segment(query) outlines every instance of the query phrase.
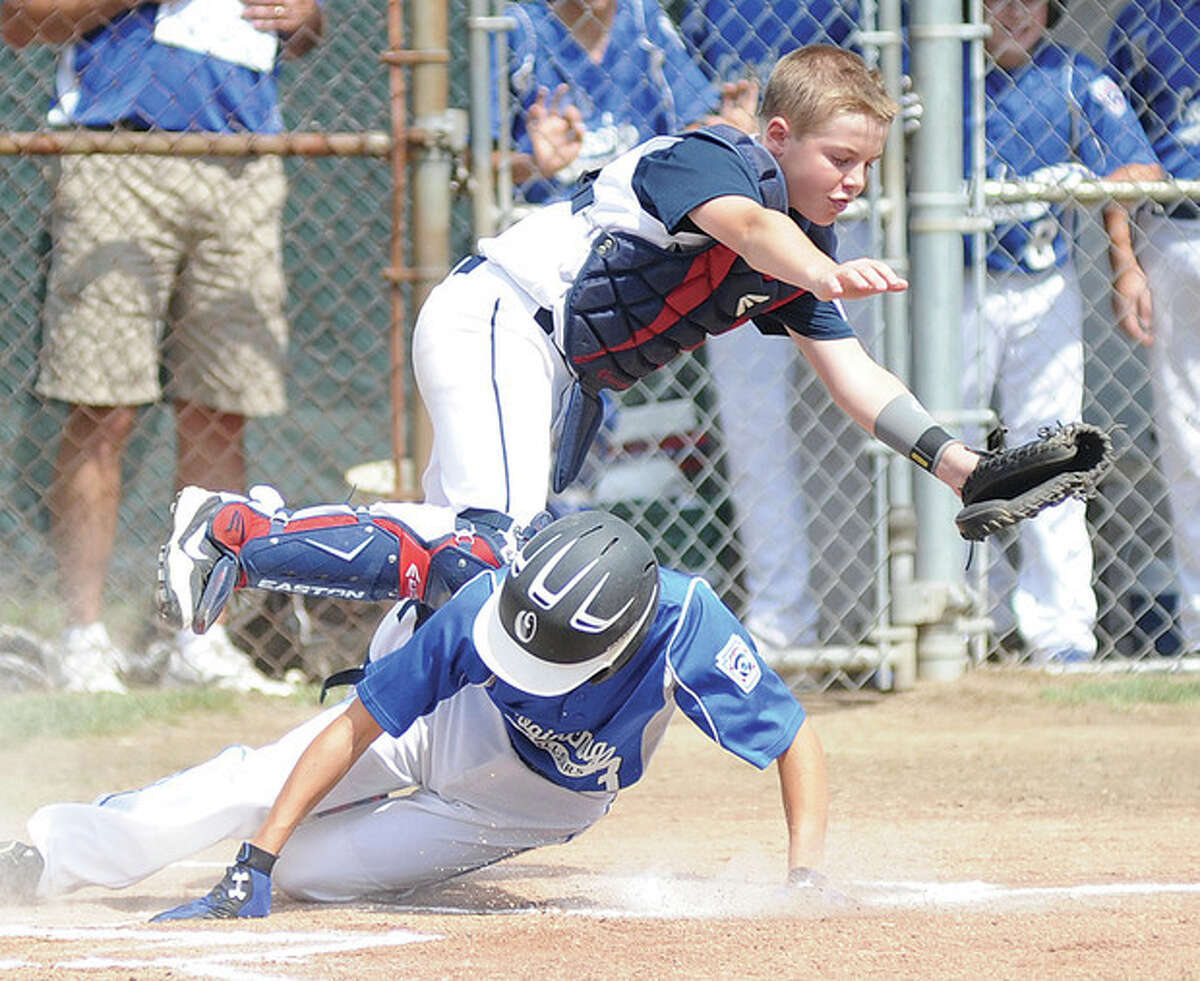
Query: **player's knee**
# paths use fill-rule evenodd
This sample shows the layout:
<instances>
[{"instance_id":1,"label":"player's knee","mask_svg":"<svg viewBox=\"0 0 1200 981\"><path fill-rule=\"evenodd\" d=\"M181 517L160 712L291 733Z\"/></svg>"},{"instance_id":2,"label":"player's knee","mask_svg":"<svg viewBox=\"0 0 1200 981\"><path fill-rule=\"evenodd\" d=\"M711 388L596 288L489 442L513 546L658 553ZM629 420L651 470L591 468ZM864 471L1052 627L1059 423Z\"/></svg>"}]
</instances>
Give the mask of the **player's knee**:
<instances>
[{"instance_id":1,"label":"player's knee","mask_svg":"<svg viewBox=\"0 0 1200 981\"><path fill-rule=\"evenodd\" d=\"M362 898L366 892L347 883L337 882L326 862L337 862L337 856L327 856L325 863L319 859L310 862L306 858L289 856L289 850L286 846L273 870L272 881L275 888L292 899L311 902L345 902Z\"/></svg>"},{"instance_id":2,"label":"player's knee","mask_svg":"<svg viewBox=\"0 0 1200 981\"><path fill-rule=\"evenodd\" d=\"M254 508L247 502L235 501L224 504L211 518L210 535L217 543L237 554L248 541L261 537L270 531L271 523L270 519Z\"/></svg>"}]
</instances>

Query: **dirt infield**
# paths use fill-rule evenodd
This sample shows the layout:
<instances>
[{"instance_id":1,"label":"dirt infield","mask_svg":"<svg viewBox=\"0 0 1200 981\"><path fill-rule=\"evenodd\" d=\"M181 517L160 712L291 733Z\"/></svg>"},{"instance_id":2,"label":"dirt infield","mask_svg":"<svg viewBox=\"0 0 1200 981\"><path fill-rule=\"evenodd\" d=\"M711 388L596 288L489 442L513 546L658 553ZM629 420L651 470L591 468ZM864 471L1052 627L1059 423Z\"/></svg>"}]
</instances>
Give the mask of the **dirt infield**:
<instances>
[{"instance_id":1,"label":"dirt infield","mask_svg":"<svg viewBox=\"0 0 1200 981\"><path fill-rule=\"evenodd\" d=\"M317 907L277 899L276 913L263 922L148 926L148 915L211 886L233 849L225 846L122 892L87 890L41 907L0 909L0 979L76 975L90 978L677 977L781 977L1200 978L1200 703L1131 705L1056 699L1100 680L982 671L954 685L925 685L905 694L825 696L806 699L829 756L834 802L828 869L851 899L842 907L813 904L783 892L784 834L777 780L721 752L680 716L644 782L623 795L606 821L570 844L528 854L396 903ZM235 741L262 742L306 715L306 710L262 701L237 717L210 718L85 745L49 740L0 753L4 784L0 836L20 835L24 807L145 782Z\"/></svg>"}]
</instances>

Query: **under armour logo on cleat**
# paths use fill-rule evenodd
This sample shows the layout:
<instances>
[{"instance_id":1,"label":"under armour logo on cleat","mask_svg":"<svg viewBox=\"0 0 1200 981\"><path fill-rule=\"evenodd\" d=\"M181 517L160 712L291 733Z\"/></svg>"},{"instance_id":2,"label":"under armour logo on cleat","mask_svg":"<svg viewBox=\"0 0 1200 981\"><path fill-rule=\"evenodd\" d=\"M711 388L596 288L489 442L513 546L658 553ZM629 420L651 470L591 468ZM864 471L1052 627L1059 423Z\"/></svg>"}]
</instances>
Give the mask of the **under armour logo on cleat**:
<instances>
[{"instance_id":1,"label":"under armour logo on cleat","mask_svg":"<svg viewBox=\"0 0 1200 981\"><path fill-rule=\"evenodd\" d=\"M237 901L243 901L249 899L250 893L242 887L244 884L250 882L251 876L249 872L239 870L231 873L230 877L235 886L226 890L229 899Z\"/></svg>"}]
</instances>

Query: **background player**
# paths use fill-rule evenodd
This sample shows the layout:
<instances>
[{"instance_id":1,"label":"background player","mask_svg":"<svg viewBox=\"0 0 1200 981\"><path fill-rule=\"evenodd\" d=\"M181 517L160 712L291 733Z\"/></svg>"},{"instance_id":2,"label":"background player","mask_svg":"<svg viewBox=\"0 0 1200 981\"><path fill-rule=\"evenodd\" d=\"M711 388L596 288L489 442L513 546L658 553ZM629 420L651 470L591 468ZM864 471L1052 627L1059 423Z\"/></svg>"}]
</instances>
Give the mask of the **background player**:
<instances>
[{"instance_id":1,"label":"background player","mask_svg":"<svg viewBox=\"0 0 1200 981\"><path fill-rule=\"evenodd\" d=\"M821 552L810 545L806 480L811 479L816 457L804 446L801 429L792 422L794 412L810 427L816 414L805 398L809 375L798 352L782 337L766 340L754 330L729 331L711 339L705 349L720 421L724 459L728 474L746 598L740 612L761 653L774 664L782 663L788 649L817 643L819 619L818 599L810 585L813 555ZM802 2L795 0L695 0L686 6L680 26L701 57L702 66L719 83L753 83L754 92L782 54L813 43L846 44L857 28L858 9L853 0ZM856 256L870 254L865 245L846 251L846 221L837 226L838 254ZM843 487L855 478L854 457L849 458L837 476ZM853 314L865 305L854 303L848 313L858 339L872 350ZM837 451L835 435L822 431L821 441L830 453ZM818 406L828 401L823 391L817 394ZM838 514L842 534L847 533L843 515ZM846 488L848 495L870 491Z\"/></svg>"},{"instance_id":2,"label":"background player","mask_svg":"<svg viewBox=\"0 0 1200 981\"><path fill-rule=\"evenodd\" d=\"M964 406L995 405L1013 446L1030 441L1049 423L1078 421L1082 416L1084 383L1082 298L1071 258L1073 224L1061 206L1036 204L995 209L996 229L988 236L987 275L983 305L977 322L975 284L968 268L964 291ZM1155 158L1118 86L1085 56L1056 44L1045 35L1062 10L1057 0L985 0L986 20L992 31L985 44L991 61L985 81L986 168L988 178L1060 180L1073 168L1081 176L1103 175L1115 180L1154 177ZM1020 561L1011 606L1030 661L1085 660L1094 656L1097 606L1092 586L1092 553L1083 500L1072 500L1019 526ZM1105 211L1118 319L1132 332L1149 310L1149 291L1132 249L1126 210L1114 204ZM967 174L971 174L969 131L964 141Z\"/></svg>"},{"instance_id":3,"label":"background player","mask_svg":"<svg viewBox=\"0 0 1200 981\"><path fill-rule=\"evenodd\" d=\"M549 0L545 2L508 4L504 12L515 24L505 37L508 51L507 79L518 110L513 114L511 135L516 153L511 160L519 198L533 204L561 198L580 175L605 164L649 137L677 132L706 119L720 106L721 96L692 60L681 36L657 0ZM499 106L494 94L493 115L499 128ZM752 124L754 103L744 118Z\"/></svg>"},{"instance_id":4,"label":"background player","mask_svg":"<svg viewBox=\"0 0 1200 981\"><path fill-rule=\"evenodd\" d=\"M312 544L322 534L315 520L285 541L289 517L267 508L258 521L243 502L215 525L224 500L198 491L182 495L175 509L175 530L163 566L162 606L171 619L202 628L227 593L213 589L208 573L216 549L230 562L250 545L255 567L243 561L236 579L250 585L351 583L363 598L424 594L429 560L418 555L425 543L452 535L461 512L471 509L470 541L482 525L526 524L544 508L553 430L560 434L553 481L558 490L572 479L601 420L600 390L625 387L711 335L753 321L760 331L791 336L841 408L860 425L958 490L979 458L938 426L900 381L869 357L832 300L907 288L904 281L877 259L835 262L830 224L865 187L867 168L879 155L896 106L856 54L817 45L790 54L779 61L767 84L760 113L761 143L732 130L655 137L604 167L569 200L546 206L480 246L482 255L465 259L425 302L416 325L413 353L416 376L435 431L431 459L423 480L426 503L388 506L393 525L377 540L372 519L342 509L329 520L338 541Z\"/></svg>"},{"instance_id":5,"label":"background player","mask_svg":"<svg viewBox=\"0 0 1200 981\"><path fill-rule=\"evenodd\" d=\"M1178 568L1180 598L1179 619L1185 651L1200 651L1200 523L1195 512L1200 496L1200 334L1196 321L1200 304L1200 204L1186 199L1171 206L1154 208L1141 219L1146 238L1141 253L1154 297L1153 315L1128 332L1138 341L1149 345L1149 367L1155 406L1154 420L1173 523L1173 545ZM1175 179L1200 180L1200 3L1141 0L1122 9L1109 41L1109 53L1164 170Z\"/></svg>"},{"instance_id":6,"label":"background player","mask_svg":"<svg viewBox=\"0 0 1200 981\"><path fill-rule=\"evenodd\" d=\"M35 849L13 843L0 849L0 877L11 894L53 896L90 883L121 888L225 838L250 836L220 884L205 897L162 914L160 918L265 916L271 909L271 878L290 896L335 902L439 881L533 847L569 840L605 815L620 791L641 778L676 706L718 744L762 769L776 760L788 831L788 879L808 883L821 863L829 808L823 751L804 710L778 676L757 657L748 634L703 580L658 568L649 545L619 518L588 511L554 521L527 543L508 571L482 574L461 590L408 642L393 652L394 626L386 620L371 644L375 655L353 699L324 713L262 750L232 747L212 760L139 790L104 797L94 804L60 804L41 808L28 823ZM408 796L379 798L409 788Z\"/></svg>"}]
</instances>

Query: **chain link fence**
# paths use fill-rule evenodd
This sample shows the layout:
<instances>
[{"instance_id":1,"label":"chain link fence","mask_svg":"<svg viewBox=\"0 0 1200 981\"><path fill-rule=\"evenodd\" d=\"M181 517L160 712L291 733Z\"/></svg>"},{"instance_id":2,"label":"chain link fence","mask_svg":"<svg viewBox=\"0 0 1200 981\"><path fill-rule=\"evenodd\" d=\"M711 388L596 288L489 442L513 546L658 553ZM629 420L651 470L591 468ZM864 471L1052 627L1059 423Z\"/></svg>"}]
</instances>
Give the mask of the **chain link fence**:
<instances>
[{"instance_id":1,"label":"chain link fence","mask_svg":"<svg viewBox=\"0 0 1200 981\"><path fill-rule=\"evenodd\" d=\"M287 410L246 422L247 480L274 483L290 501L341 500L348 492L343 475L349 466L390 453L392 422L389 388L390 310L384 272L390 265L392 169L386 150L391 122L387 66L379 59L388 39L385 3L358 5L327 4L324 42L304 57L282 61L278 79L279 105L286 132L310 134L316 155L304 155L304 147L281 159L288 190L281 222L286 292L283 310L291 333L286 356ZM0 424L4 466L0 530L4 555L2 621L53 642L67 617L50 535L52 484L68 406L35 394L47 282L54 250L49 221L54 174L62 164L85 156L39 153L34 149L0 156L3 171L4 337L0 374L4 403ZM103 614L116 641L129 649L144 650L160 636L152 603L156 549L163 539L176 478L175 424L168 402L141 407L123 459L121 499L116 542L106 581ZM10 142L28 149L30 134L111 138L111 132L52 129L46 112L55 100L61 46L36 43L22 48L0 47L0 124ZM243 643L260 655L262 667L277 673L296 663L302 647L310 660L334 644L294 605L272 597L249 599L234 625ZM146 158L159 168L196 145L171 133L165 155ZM323 149L326 135L344 134L336 156ZM85 528L63 528L68 543L87 534ZM344 653L329 651L329 659L359 657L354 647ZM237 353L216 351L212 356L217 363ZM184 193L184 187L163 187L163 194ZM181 230L181 254L187 249L187 228ZM135 140L151 134L117 132ZM101 198L112 191L101 186L93 191ZM158 329L171 330L166 315Z\"/></svg>"},{"instance_id":2,"label":"chain link fence","mask_svg":"<svg viewBox=\"0 0 1200 981\"><path fill-rule=\"evenodd\" d=\"M1146 349L1119 329L1111 298L1114 275L1102 211L1116 195L1144 213L1146 197L1124 185L1094 185L1095 178L1146 180L1120 172L1122 166L1152 161L1119 85L1105 77L1106 46L1119 4L1061 8L1044 5L1049 29L1016 34L1027 50L1010 61L1001 45L963 44L964 164L970 202L962 223L967 254L988 258L937 274L963 277L963 382L953 424L981 447L998 424L1010 445L1036 437L1038 429L1083 418L1114 430L1120 464L1090 505L1071 504L972 555L960 544L966 591L952 624L968 638L971 659L1035 663L1083 658L1147 667L1188 652L1176 615L1180 602L1171 520L1159 458ZM833 406L820 383L788 343L738 330L614 401L607 437L591 470L564 505L602 505L628 514L656 539L665 561L704 574L749 623L779 664L804 667L820 685L889 682L897 647L913 641L915 582L897 582L896 540L907 537L894 481L870 440ZM746 77L762 80L779 54L801 43L848 43L875 65L891 43L875 4L767 4L689 0L663 5L685 47L714 84ZM610 50L585 63L587 33L540 10L531 29L530 4L506 8L514 30L506 84L514 115L513 154L532 153L525 122L538 83L550 93L562 82L573 92L601 65L618 76L629 68ZM639 102L645 92L631 89L627 101L577 99L585 123L610 134L584 133L595 164L624 144L662 132L661 120ZM841 224L842 255L889 254L880 229L903 205L903 191L880 173L865 216ZM693 90L682 71L671 75L673 44L665 29L642 43L660 49L658 75L646 74L664 103L680 107ZM904 372L886 343L881 301L849 304L857 334L877 357ZM976 12L976 22L996 25L1039 5L998 2ZM543 46L533 70L531 32ZM1150 247L1134 230L1140 256ZM518 199L529 186L514 178Z\"/></svg>"},{"instance_id":3,"label":"chain link fence","mask_svg":"<svg viewBox=\"0 0 1200 981\"><path fill-rule=\"evenodd\" d=\"M910 677L921 616L912 614L911 472L885 454L841 413L790 342L744 329L713 342L612 401L607 424L580 482L554 502L556 507L604 506L632 520L651 538L664 562L704 575L748 622L777 662L819 685L889 685L900 670ZM1081 523L1092 569L1063 563L1064 538L1052 535L1039 561L1029 540L1003 540L963 565L967 597L955 618L976 660L1024 661L1079 648L1111 664L1170 662L1190 647L1179 628L1180 587L1152 404L1148 351L1119 332L1110 302L1108 239L1100 212L1108 191L1080 203L1081 171L1046 169L1070 159L1090 168L1113 157L1112 126L1081 156L1087 118L1071 109L1062 160L1041 161L1043 138L1059 118L1051 105L1007 134L1006 169L988 168L987 139L998 111L995 67L969 57L964 116L982 110L966 137L973 218L1002 223L972 242L976 257L1012 247L1004 228L1023 225L1028 269L986 272L982 263L937 274L964 278L964 375L986 380L990 364L1018 347L989 350L988 311L1014 321L1016 306L1046 301L1012 280L1023 272L1043 290L1070 253L1063 282L1078 282L1078 310L1053 309L1056 325L1076 318L1082 375L1082 417L1116 429L1120 462ZM869 4L620 0L609 45L588 53L596 24L568 28L546 3L454 2L446 6L449 105L470 114L477 142L441 141L438 150L452 153L451 255L468 253L477 237L561 192L579 166L548 167L531 180L528 112L541 87L570 81L557 106L577 105L584 123L583 157L590 166L649 136L699 122L716 106L721 82L765 76L777 55L799 44L827 41L853 46L874 64L886 63L890 84L900 96L899 36L880 31L886 12ZM284 155L288 192L282 223L289 342L286 412L247 423L248 480L274 483L294 504L346 499L348 469L395 455L391 285L399 281L406 333L418 294L397 268L390 200L410 204L411 185L384 152L359 150L324 156ZM5 553L3 622L50 639L65 619L50 533L50 493L65 408L35 394L48 268L54 255L49 226L52 156L26 142L4 156L4 344L0 362L3 456L0 535ZM388 46L388 7L326 3L326 37L312 53L284 63L278 83L286 132L394 135L396 97L412 108L410 89L393 96L381 52ZM124 644L143 649L158 635L151 607L154 562L175 480L175 436L171 407L157 403L141 409L125 455L117 543L106 581L106 619ZM314 677L356 661L377 609L244 595L235 625L240 640L272 674L296 665ZM895 137L864 208L839 228L843 254L883 254L904 269L904 143ZM57 71L53 45L0 49L0 131L44 134ZM907 377L903 311L884 301L861 301L849 311L858 335L878 357ZM1117 4L1077 4L1050 29L1050 37L1103 65ZM1019 435L1020 375L994 370L1011 383L1005 405L982 383L962 393L964 409L996 408L1011 437ZM1024 367L1063 360L1018 324ZM427 228L403 228L402 266ZM1119 106L1103 85L1092 108L1112 118ZM411 406L401 406L402 446L418 427ZM498 180L478 171L494 145L500 149ZM1054 246L1060 206L1038 199L1064 195L1065 236ZM1071 385L1069 357L1062 377L1041 383L1055 395ZM1075 635L1053 635L1069 616L1084 624ZM1071 421L1066 407L1028 425Z\"/></svg>"}]
</instances>

